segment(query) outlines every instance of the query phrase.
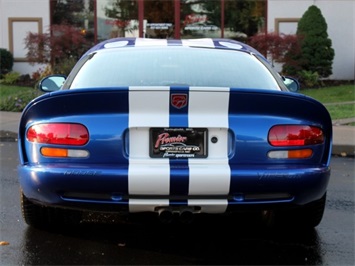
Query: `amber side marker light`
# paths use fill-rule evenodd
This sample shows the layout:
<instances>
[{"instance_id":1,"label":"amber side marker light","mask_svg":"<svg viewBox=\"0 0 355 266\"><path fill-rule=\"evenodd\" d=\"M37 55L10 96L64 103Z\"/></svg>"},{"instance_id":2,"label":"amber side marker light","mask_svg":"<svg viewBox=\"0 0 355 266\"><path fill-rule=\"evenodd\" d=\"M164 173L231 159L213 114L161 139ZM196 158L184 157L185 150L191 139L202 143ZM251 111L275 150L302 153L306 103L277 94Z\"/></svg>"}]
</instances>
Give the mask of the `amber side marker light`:
<instances>
[{"instance_id":1,"label":"amber side marker light","mask_svg":"<svg viewBox=\"0 0 355 266\"><path fill-rule=\"evenodd\" d=\"M271 145L277 147L287 147L304 146L315 145L324 143L324 137L323 132L321 128L312 126L304 125L278 125L271 128L268 135L268 140ZM305 148L299 149L270 151L268 154L268 158L281 158L298 159L307 158L311 157L313 153L312 149L304 147Z\"/></svg>"},{"instance_id":2,"label":"amber side marker light","mask_svg":"<svg viewBox=\"0 0 355 266\"><path fill-rule=\"evenodd\" d=\"M31 126L28 130L26 136L28 141L36 143L47 144L63 145L76 146L82 146L86 144L89 140L89 134L87 129L84 125L72 123L47 123L45 124L39 124ZM41 147L41 155L49 157L74 157L81 158L88 157L89 153L85 150L53 147Z\"/></svg>"}]
</instances>

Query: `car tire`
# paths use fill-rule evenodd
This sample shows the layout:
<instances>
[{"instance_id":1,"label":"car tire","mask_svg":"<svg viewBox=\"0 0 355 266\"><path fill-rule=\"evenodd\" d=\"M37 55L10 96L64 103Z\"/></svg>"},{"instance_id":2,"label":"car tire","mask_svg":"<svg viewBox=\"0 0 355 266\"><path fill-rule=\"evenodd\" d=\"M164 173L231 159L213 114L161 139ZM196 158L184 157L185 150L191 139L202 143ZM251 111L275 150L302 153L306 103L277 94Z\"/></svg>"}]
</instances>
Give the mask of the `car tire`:
<instances>
[{"instance_id":1,"label":"car tire","mask_svg":"<svg viewBox=\"0 0 355 266\"><path fill-rule=\"evenodd\" d=\"M299 210L299 218L301 226L312 228L318 226L322 220L325 208L326 200L326 194L324 194L324 196L320 199L311 203L310 203L303 207Z\"/></svg>"},{"instance_id":2,"label":"car tire","mask_svg":"<svg viewBox=\"0 0 355 266\"><path fill-rule=\"evenodd\" d=\"M288 225L292 225L299 228L313 228L319 225L323 217L326 201L326 194L324 194L322 198L306 205L292 210L286 211L282 211L278 213L278 224L282 226Z\"/></svg>"},{"instance_id":3,"label":"car tire","mask_svg":"<svg viewBox=\"0 0 355 266\"><path fill-rule=\"evenodd\" d=\"M68 225L72 225L79 224L82 216L80 211L62 209L44 206L36 204L32 202L24 195L21 190L21 203L22 215L26 223L31 226L38 228L46 228L54 226L59 227Z\"/></svg>"}]
</instances>

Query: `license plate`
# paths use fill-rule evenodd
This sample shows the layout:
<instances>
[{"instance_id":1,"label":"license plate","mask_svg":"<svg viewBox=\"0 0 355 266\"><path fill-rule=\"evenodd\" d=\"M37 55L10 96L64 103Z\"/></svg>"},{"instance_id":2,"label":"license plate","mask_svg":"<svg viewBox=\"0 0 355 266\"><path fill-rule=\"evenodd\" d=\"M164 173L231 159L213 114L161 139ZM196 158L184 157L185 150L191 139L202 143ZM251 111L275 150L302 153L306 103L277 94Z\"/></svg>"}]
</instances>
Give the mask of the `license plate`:
<instances>
[{"instance_id":1,"label":"license plate","mask_svg":"<svg viewBox=\"0 0 355 266\"><path fill-rule=\"evenodd\" d=\"M155 158L172 158L176 159L183 158L207 158L207 132L208 132L206 128L150 128L150 157Z\"/></svg>"}]
</instances>

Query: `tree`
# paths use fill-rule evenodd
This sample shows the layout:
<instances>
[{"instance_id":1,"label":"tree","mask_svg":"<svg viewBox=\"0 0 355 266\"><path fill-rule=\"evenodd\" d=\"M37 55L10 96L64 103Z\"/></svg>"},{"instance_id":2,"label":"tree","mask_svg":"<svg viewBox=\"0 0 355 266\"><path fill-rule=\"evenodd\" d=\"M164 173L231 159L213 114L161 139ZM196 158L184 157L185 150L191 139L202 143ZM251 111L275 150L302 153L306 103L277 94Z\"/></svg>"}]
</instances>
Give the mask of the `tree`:
<instances>
[{"instance_id":1,"label":"tree","mask_svg":"<svg viewBox=\"0 0 355 266\"><path fill-rule=\"evenodd\" d=\"M283 63L287 62L288 64L292 63L287 61L288 59L286 56L293 49L296 45L298 40L297 35L290 35L271 33L261 33L253 36L249 38L248 44L249 44L260 52L271 61L272 65L275 62L279 63Z\"/></svg>"},{"instance_id":2,"label":"tree","mask_svg":"<svg viewBox=\"0 0 355 266\"><path fill-rule=\"evenodd\" d=\"M308 8L308 9L303 15L298 23L297 32L299 43L299 53L289 53L289 60L297 63L293 71L306 71L312 73L318 73L319 77L329 77L332 73L332 65L334 57L334 50L332 47L332 41L328 38L327 29L327 24L320 10L317 6L313 5Z\"/></svg>"},{"instance_id":3,"label":"tree","mask_svg":"<svg viewBox=\"0 0 355 266\"><path fill-rule=\"evenodd\" d=\"M14 60L14 58L11 52L4 48L0 48L0 77L2 77L2 75L6 74L12 71L13 64Z\"/></svg>"},{"instance_id":4,"label":"tree","mask_svg":"<svg viewBox=\"0 0 355 266\"><path fill-rule=\"evenodd\" d=\"M224 20L225 27L235 32L240 32L244 33L248 36L251 36L257 33L263 23L266 1L250 0L240 0L236 1L225 1L225 22ZM221 21L221 0L215 1L208 0L206 1L201 1L207 13L209 20L211 23L220 27Z\"/></svg>"},{"instance_id":5,"label":"tree","mask_svg":"<svg viewBox=\"0 0 355 266\"><path fill-rule=\"evenodd\" d=\"M95 22L94 19L94 15L95 1L91 0L86 4L84 0L51 0L51 5L53 9L52 21L51 25L61 25L65 24L70 25L76 28L81 30L86 39L94 45L94 26Z\"/></svg>"},{"instance_id":6,"label":"tree","mask_svg":"<svg viewBox=\"0 0 355 266\"><path fill-rule=\"evenodd\" d=\"M53 2L54 6L53 18L53 24L60 24L64 23L69 24L73 26L80 27L82 22L78 15L83 10L84 2L83 0L57 0Z\"/></svg>"},{"instance_id":7,"label":"tree","mask_svg":"<svg viewBox=\"0 0 355 266\"><path fill-rule=\"evenodd\" d=\"M138 5L136 0L115 0L110 2L110 4L105 7L105 15L109 18L111 18L115 20L113 22L115 26L117 26L120 31L119 36L123 37L125 36L125 32L128 31L133 30L133 28L130 28L130 24L131 20L136 20L138 16Z\"/></svg>"},{"instance_id":8,"label":"tree","mask_svg":"<svg viewBox=\"0 0 355 266\"><path fill-rule=\"evenodd\" d=\"M90 46L80 30L70 25L63 24L61 25L53 25L49 28L51 33L33 33L29 32L25 39L25 45L28 51L26 56L30 64L40 63L51 64L52 68L56 73L69 74L69 72L75 63Z\"/></svg>"}]
</instances>

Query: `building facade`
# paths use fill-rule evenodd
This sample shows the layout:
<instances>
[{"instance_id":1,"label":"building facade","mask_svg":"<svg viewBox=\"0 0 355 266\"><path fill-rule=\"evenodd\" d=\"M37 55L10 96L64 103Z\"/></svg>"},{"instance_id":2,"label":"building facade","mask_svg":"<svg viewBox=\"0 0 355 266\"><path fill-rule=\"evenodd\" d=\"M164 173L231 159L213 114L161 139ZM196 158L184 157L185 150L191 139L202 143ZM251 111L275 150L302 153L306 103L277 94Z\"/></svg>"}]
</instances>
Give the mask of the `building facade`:
<instances>
[{"instance_id":1,"label":"building facade","mask_svg":"<svg viewBox=\"0 0 355 266\"><path fill-rule=\"evenodd\" d=\"M31 65L27 62L26 55L27 51L25 46L24 39L28 32L41 33L48 31L50 23L49 1L37 0L0 0L0 47L8 50L14 55L14 63L13 70L22 74L28 74L37 70L42 65Z\"/></svg>"},{"instance_id":2,"label":"building facade","mask_svg":"<svg viewBox=\"0 0 355 266\"><path fill-rule=\"evenodd\" d=\"M26 50L24 39L29 32L40 33L48 32L51 24L56 24L66 22L80 29L94 43L113 37L183 38L225 37L241 40L258 32L275 32L287 34L295 33L298 21L311 4L319 7L328 24L328 33L335 51L335 56L333 64L333 74L329 79L354 80L355 72L355 20L355 0L274 0L254 1L222 0L202 0L197 3L193 0L163 0L159 1L145 0L79 0L70 6L66 0L0 0L0 47L10 50L13 54L15 61L13 70L25 74L31 74L43 65L30 65L26 59ZM249 26L241 24L247 17Z\"/></svg>"},{"instance_id":3,"label":"building facade","mask_svg":"<svg viewBox=\"0 0 355 266\"><path fill-rule=\"evenodd\" d=\"M267 32L275 32L287 34L292 34L296 32L297 28L297 23L307 9L312 5L316 5L321 11L327 23L328 28L327 32L329 37L332 41L332 46L335 52L335 56L333 62L333 74L328 79L345 80L354 80L355 74L355 0L275 0L268 0L267 27Z\"/></svg>"}]
</instances>

